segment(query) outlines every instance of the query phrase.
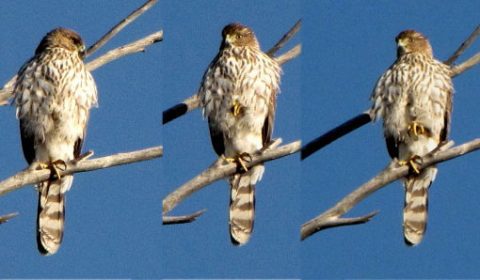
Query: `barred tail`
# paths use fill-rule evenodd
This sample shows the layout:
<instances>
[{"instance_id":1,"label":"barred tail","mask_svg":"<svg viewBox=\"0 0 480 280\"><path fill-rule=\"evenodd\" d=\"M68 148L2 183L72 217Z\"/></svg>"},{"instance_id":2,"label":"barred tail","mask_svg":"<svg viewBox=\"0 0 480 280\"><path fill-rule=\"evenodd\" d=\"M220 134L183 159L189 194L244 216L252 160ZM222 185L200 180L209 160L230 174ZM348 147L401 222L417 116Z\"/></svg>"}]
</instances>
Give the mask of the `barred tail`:
<instances>
[{"instance_id":1,"label":"barred tail","mask_svg":"<svg viewBox=\"0 0 480 280\"><path fill-rule=\"evenodd\" d=\"M425 169L418 175L407 178L404 184L406 193L403 215L404 238L407 245L412 246L416 245L422 241L426 229L428 209L428 189L435 178L437 171L436 167L430 167Z\"/></svg>"},{"instance_id":2,"label":"barred tail","mask_svg":"<svg viewBox=\"0 0 480 280\"><path fill-rule=\"evenodd\" d=\"M248 241L253 230L255 200L254 196L255 188L255 184L260 181L264 171L264 165L253 166L247 173L240 174L236 174L230 178L231 193L230 208L230 230L231 240L234 245L243 245Z\"/></svg>"},{"instance_id":3,"label":"barred tail","mask_svg":"<svg viewBox=\"0 0 480 280\"><path fill-rule=\"evenodd\" d=\"M60 179L44 182L38 185L39 193L37 224L37 243L40 253L44 255L50 255L56 253L59 248L62 241L64 229L64 220L65 216L64 207L65 200L64 195L65 191L69 189L73 181L73 176L65 176Z\"/></svg>"}]
</instances>

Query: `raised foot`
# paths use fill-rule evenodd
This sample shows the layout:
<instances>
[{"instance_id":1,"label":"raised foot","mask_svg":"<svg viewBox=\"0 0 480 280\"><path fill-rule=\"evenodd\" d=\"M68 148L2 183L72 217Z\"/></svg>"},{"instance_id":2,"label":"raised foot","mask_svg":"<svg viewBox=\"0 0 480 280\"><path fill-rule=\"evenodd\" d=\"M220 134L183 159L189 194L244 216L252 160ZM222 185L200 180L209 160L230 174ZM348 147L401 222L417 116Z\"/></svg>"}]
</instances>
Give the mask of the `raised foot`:
<instances>
[{"instance_id":1,"label":"raised foot","mask_svg":"<svg viewBox=\"0 0 480 280\"><path fill-rule=\"evenodd\" d=\"M238 100L234 100L232 106L231 110L233 115L236 117L237 116L241 113L243 107L242 106Z\"/></svg>"},{"instance_id":2,"label":"raised foot","mask_svg":"<svg viewBox=\"0 0 480 280\"><path fill-rule=\"evenodd\" d=\"M408 165L413 172L417 174L421 174L420 173L419 165L421 164L421 157L417 155L414 155L407 160L400 160L399 163L401 166Z\"/></svg>"},{"instance_id":3,"label":"raised foot","mask_svg":"<svg viewBox=\"0 0 480 280\"><path fill-rule=\"evenodd\" d=\"M243 170L243 171L247 172L248 170L247 165L246 167L246 162L250 162L252 160L252 156L248 153L244 152L234 157L224 157L226 161L230 163L235 162L240 165Z\"/></svg>"},{"instance_id":4,"label":"raised foot","mask_svg":"<svg viewBox=\"0 0 480 280\"><path fill-rule=\"evenodd\" d=\"M419 123L415 121L414 121L408 126L408 130L411 135L413 135L417 137L420 135L422 135L426 134L426 130L424 126Z\"/></svg>"}]
</instances>

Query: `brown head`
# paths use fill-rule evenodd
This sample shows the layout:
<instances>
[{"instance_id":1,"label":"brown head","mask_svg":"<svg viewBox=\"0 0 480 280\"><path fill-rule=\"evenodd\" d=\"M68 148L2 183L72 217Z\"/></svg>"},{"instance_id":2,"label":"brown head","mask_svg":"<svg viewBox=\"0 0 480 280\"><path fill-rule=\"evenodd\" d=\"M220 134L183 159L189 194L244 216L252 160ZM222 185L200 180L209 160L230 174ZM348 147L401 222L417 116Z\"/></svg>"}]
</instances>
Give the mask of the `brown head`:
<instances>
[{"instance_id":1,"label":"brown head","mask_svg":"<svg viewBox=\"0 0 480 280\"><path fill-rule=\"evenodd\" d=\"M237 23L232 23L226 26L225 26L222 32L223 41L222 42L222 46L244 47L246 46L259 48L259 45L254 33L251 29L241 24Z\"/></svg>"},{"instance_id":2,"label":"brown head","mask_svg":"<svg viewBox=\"0 0 480 280\"><path fill-rule=\"evenodd\" d=\"M46 34L36 49L35 54L38 54L49 48L61 47L73 52L78 52L79 57L83 59L85 55L85 46L79 34L72 30L60 27L53 30Z\"/></svg>"},{"instance_id":3,"label":"brown head","mask_svg":"<svg viewBox=\"0 0 480 280\"><path fill-rule=\"evenodd\" d=\"M397 44L397 58L401 58L400 57L405 54L416 53L422 53L427 55L433 57L432 49L428 40L424 35L416 31L412 30L405 30L398 34L395 40Z\"/></svg>"}]
</instances>

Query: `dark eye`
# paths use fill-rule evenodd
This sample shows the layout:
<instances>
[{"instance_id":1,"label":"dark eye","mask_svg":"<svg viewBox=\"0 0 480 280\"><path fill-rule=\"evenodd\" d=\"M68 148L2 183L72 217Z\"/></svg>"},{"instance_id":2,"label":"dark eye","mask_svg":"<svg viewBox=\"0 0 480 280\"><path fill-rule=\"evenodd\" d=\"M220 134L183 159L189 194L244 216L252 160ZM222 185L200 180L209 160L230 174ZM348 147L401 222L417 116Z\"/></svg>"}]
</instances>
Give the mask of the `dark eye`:
<instances>
[{"instance_id":1,"label":"dark eye","mask_svg":"<svg viewBox=\"0 0 480 280\"><path fill-rule=\"evenodd\" d=\"M244 36L240 34L236 34L236 38L239 39L240 39Z\"/></svg>"}]
</instances>

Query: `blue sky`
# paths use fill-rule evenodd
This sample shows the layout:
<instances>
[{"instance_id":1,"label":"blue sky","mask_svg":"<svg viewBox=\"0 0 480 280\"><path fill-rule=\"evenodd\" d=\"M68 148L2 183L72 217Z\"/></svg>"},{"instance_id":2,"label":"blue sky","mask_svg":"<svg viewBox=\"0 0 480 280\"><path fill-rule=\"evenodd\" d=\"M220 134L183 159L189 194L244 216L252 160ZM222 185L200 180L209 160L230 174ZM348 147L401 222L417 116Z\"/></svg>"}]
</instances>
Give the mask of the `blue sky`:
<instances>
[{"instance_id":1,"label":"blue sky","mask_svg":"<svg viewBox=\"0 0 480 280\"><path fill-rule=\"evenodd\" d=\"M165 109L192 95L198 88L203 72L218 51L222 27L231 22L241 22L253 28L264 50L270 48L299 18L303 19L302 31L286 48L303 43L303 56L284 65L274 137L281 137L286 143L299 139L308 141L369 107L369 96L376 80L395 59L394 38L401 30L414 28L429 37L437 58L446 59L478 24L479 1L202 1L162 1L119 34L95 55L161 29L165 31L165 39L145 52L120 59L93 72L99 91L99 108L93 109L84 150L93 149L97 156L164 144L165 157L153 161L76 175L72 189L67 195L66 230L61 250L53 257L41 257L36 250L35 239L36 193L30 186L0 198L0 214L18 211L20 215L0 228L1 252L0 277L64 278L68 277L199 278L237 278L452 277L480 277L478 237L474 233L479 231L478 153L474 153L439 166L439 174L430 191L430 212L427 234L420 247L408 248L403 243L401 221L403 190L398 182L376 193L355 208L350 215L359 215L380 209L379 214L368 224L326 230L300 243L300 225L326 209L381 170L389 161L379 123L367 125L302 162L295 156L268 163L263 180L257 185L255 229L251 241L240 249L231 245L228 234L228 186L226 181L219 182L193 195L175 209L172 214L184 214L204 208L209 210L193 224L161 226L161 201L166 195L210 165L216 158L210 143L207 124L198 110L161 127L161 113ZM0 45L0 83L6 82L32 54L43 35L58 25L79 31L88 46L144 1L1 1L0 12L3 39ZM456 78L451 137L458 144L477 137L476 108L479 102L480 71L479 66ZM6 178L26 166L21 151L14 107L0 107L0 178ZM460 60L480 50L480 42L476 43Z\"/></svg>"}]
</instances>

